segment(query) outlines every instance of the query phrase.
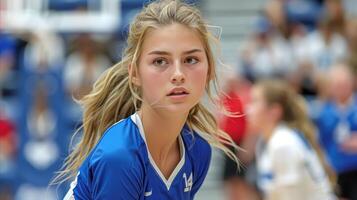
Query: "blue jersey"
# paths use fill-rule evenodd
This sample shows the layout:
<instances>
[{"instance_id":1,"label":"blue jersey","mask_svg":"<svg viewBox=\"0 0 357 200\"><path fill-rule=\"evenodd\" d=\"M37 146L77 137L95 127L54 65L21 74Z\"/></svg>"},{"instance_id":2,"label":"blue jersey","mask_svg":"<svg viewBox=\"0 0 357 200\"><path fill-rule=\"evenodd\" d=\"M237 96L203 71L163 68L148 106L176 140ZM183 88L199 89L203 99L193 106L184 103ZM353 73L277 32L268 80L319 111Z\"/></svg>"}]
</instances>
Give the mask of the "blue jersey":
<instances>
[{"instance_id":1,"label":"blue jersey","mask_svg":"<svg viewBox=\"0 0 357 200\"><path fill-rule=\"evenodd\" d=\"M320 142L327 154L329 160L335 170L339 173L357 169L357 153L352 153L344 151L342 147L342 143L347 140L353 134L357 134L357 102L355 98L353 98L353 101L349 107L343 110L340 109L335 103L331 102L327 102L322 108L321 112L319 116L316 120L316 124L319 130L319 136Z\"/></svg>"},{"instance_id":2,"label":"blue jersey","mask_svg":"<svg viewBox=\"0 0 357 200\"><path fill-rule=\"evenodd\" d=\"M192 199L202 184L206 176L209 166L211 158L211 148L207 141L205 140L195 132L190 131L188 127L184 126L179 136L181 157L180 161L168 179L163 175L153 160L147 148L145 136L141 122L138 114L133 114L132 116L121 121L110 127L105 133L99 142L81 166L76 180L72 183L69 191L64 199L87 200L121 200L166 199L175 200Z\"/></svg>"}]
</instances>

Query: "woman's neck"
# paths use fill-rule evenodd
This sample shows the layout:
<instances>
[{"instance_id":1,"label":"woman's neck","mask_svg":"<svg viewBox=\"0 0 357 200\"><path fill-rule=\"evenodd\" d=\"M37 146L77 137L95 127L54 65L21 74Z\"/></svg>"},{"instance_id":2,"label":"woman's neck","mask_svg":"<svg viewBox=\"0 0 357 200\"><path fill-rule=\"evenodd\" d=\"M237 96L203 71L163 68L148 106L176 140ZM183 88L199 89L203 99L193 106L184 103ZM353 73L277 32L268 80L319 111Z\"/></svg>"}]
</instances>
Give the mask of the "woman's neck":
<instances>
[{"instance_id":1,"label":"woman's neck","mask_svg":"<svg viewBox=\"0 0 357 200\"><path fill-rule=\"evenodd\" d=\"M149 151L155 162L166 177L166 175L170 175L180 159L180 151L178 137L186 121L188 114L181 114L175 115L171 113L166 114L160 111L155 110L148 106L144 104L140 110L139 113L143 126L145 134L147 144ZM167 172L165 175L165 171Z\"/></svg>"}]
</instances>

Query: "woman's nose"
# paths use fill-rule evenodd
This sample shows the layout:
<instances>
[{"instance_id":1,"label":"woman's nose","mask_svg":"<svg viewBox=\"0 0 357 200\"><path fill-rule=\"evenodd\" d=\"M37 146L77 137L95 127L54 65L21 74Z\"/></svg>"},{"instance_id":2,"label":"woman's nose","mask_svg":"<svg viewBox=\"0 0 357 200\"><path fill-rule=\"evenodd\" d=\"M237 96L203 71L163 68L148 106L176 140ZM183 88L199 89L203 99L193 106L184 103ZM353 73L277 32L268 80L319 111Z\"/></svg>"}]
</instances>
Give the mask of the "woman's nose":
<instances>
[{"instance_id":1,"label":"woman's nose","mask_svg":"<svg viewBox=\"0 0 357 200\"><path fill-rule=\"evenodd\" d=\"M182 73L182 68L181 64L175 64L174 69L175 67L174 72L172 76L171 81L174 84L181 84L185 82L185 76L183 72Z\"/></svg>"}]
</instances>

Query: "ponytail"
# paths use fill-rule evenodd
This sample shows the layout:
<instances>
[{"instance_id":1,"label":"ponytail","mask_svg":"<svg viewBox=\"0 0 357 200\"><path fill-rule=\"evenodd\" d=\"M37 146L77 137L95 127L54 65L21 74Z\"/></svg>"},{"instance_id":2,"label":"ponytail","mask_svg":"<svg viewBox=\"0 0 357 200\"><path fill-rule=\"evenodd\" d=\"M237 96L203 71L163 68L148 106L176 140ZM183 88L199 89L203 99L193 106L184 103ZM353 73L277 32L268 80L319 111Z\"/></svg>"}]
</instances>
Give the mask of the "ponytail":
<instances>
[{"instance_id":1,"label":"ponytail","mask_svg":"<svg viewBox=\"0 0 357 200\"><path fill-rule=\"evenodd\" d=\"M107 128L108 128L116 122L128 117L135 112L139 102L133 96L131 87L129 83L129 77L126 59L105 71L102 75L95 83L92 91L78 102L83 108L83 123L76 133L82 130L83 134L81 140L74 149L72 153L68 156L63 167L64 170L60 171L58 176L54 179L53 183L66 181L70 178L75 176L79 167L90 152L98 142Z\"/></svg>"}]
</instances>

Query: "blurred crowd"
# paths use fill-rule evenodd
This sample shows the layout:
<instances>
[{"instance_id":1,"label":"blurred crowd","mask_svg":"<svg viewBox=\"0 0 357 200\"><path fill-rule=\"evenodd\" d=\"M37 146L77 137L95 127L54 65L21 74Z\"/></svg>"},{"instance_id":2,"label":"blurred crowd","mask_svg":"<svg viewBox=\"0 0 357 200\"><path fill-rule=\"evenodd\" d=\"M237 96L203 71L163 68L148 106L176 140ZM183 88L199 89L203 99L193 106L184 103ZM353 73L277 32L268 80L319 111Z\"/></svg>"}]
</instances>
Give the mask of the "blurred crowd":
<instances>
[{"instance_id":1,"label":"blurred crowd","mask_svg":"<svg viewBox=\"0 0 357 200\"><path fill-rule=\"evenodd\" d=\"M74 99L79 99L89 91L93 83L106 68L110 67L114 60L119 58L112 58L104 40L86 33L81 33L63 37L49 33L31 33L20 35L11 35L7 33L1 33L0 38L0 141L0 199L13 199L8 196L16 196L16 199L57 199L56 195L61 194L61 190L57 188L47 188L49 182L53 176L55 171L59 169L65 157L68 153L68 145L75 128L80 126L81 111ZM43 197L44 193L49 197Z\"/></svg>"},{"instance_id":2,"label":"blurred crowd","mask_svg":"<svg viewBox=\"0 0 357 200\"><path fill-rule=\"evenodd\" d=\"M234 163L227 159L222 174L227 199L238 199L243 200L258 199L262 197L259 187L259 175L256 171L256 148L260 135L252 129L247 115L251 101L251 88L259 81L265 79L281 79L306 100L308 115L316 128L316 137L329 165L337 177L334 191L346 199L357 200L356 191L352 192L357 186L357 98L355 97L357 68L357 14L349 11L356 9L357 5L354 1L342 0L267 0L266 6L261 11L252 32L239 48L236 74L226 79L224 86L227 95L222 97L228 109L243 114L238 118L219 118L221 127L231 135L235 142L246 150L236 152L244 167L238 173L235 169ZM100 34L83 32L75 33L41 31L19 32L9 32L0 28L0 200L23 199L29 200L36 199L58 199L67 188L59 187L48 187L50 180L61 166L68 152L70 140L74 130L80 126L81 110L75 101L90 91L93 83L102 72L120 59L120 53L125 43L125 27L134 11L141 8L143 1L138 1L137 5L132 5L123 19L123 24L116 33Z\"/></svg>"},{"instance_id":3,"label":"blurred crowd","mask_svg":"<svg viewBox=\"0 0 357 200\"><path fill-rule=\"evenodd\" d=\"M304 98L309 122L313 123L315 130L311 139L317 141L317 153L321 153L328 167L325 173L329 175L332 189L338 198L356 200L357 196L356 190L357 186L357 120L356 116L357 102L355 94L356 89L357 55L357 14L352 12L357 6L356 2L339 0L308 1L300 0L269 0L262 10L254 26L253 32L243 43L239 48L237 70L237 76L228 78L225 90L228 95L221 98L226 102L228 110L244 113L243 117L235 117L221 118L221 127L233 136L237 144L246 149L237 153L242 162L243 169L239 172L232 170L232 163L226 158L223 175L226 194L226 199L266 199L265 189L267 180L271 181L274 177L268 177L264 173L267 157L272 157L272 144L267 140L259 141L267 135L261 134L266 126L266 122L274 121L275 113L267 102L272 101L282 107L280 112L294 112L289 110L293 105L288 103L289 95L280 98L279 93L284 89L265 86L272 89L266 91L267 95L263 108L270 115L264 119L265 113L256 114L257 104L254 94L253 88L264 85L261 80L277 80ZM244 123L246 128L235 130L231 128L233 120L235 124ZM288 120L284 120L284 115L277 119L279 126L275 128L273 132L278 130L281 123L289 124ZM288 138L278 140L273 136L276 145L288 144ZM261 149L271 155L262 156ZM285 199L293 199L294 193L290 193L290 197ZM293 154L289 162L294 162ZM274 163L270 159L269 164Z\"/></svg>"},{"instance_id":4,"label":"blurred crowd","mask_svg":"<svg viewBox=\"0 0 357 200\"><path fill-rule=\"evenodd\" d=\"M74 132L81 124L81 107L75 102L90 91L94 82L101 74L105 70L120 59L128 24L134 13L142 8L143 4L142 0L136 1L121 1L122 9L126 12L121 12L122 23L112 33L84 31L66 31L56 32L48 29L18 30L11 30L3 29L0 22L0 200L7 200L17 199L22 200L49 200L60 199L68 189L66 184L55 186L49 186L50 182L61 167L65 158L68 154L70 141ZM87 1L74 1L70 2L58 1L52 1L51 9L59 11L78 10L85 13Z\"/></svg>"}]
</instances>

